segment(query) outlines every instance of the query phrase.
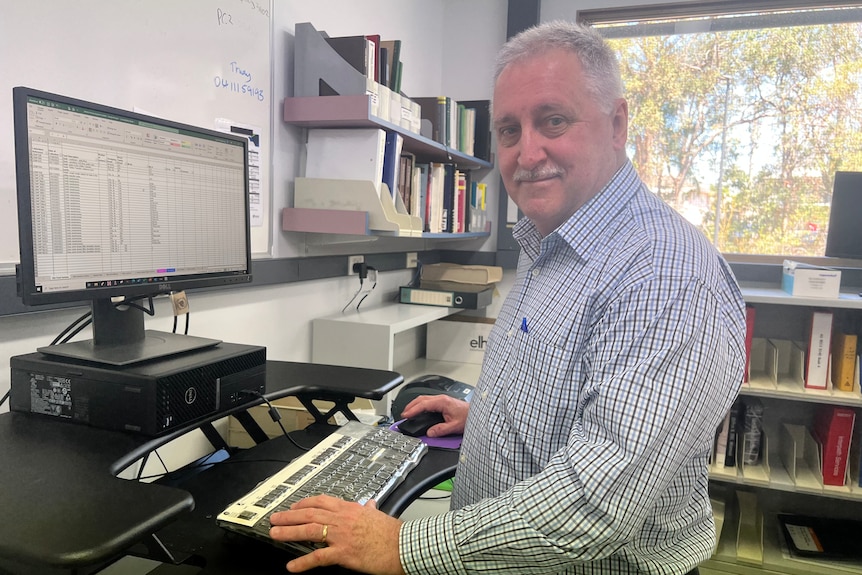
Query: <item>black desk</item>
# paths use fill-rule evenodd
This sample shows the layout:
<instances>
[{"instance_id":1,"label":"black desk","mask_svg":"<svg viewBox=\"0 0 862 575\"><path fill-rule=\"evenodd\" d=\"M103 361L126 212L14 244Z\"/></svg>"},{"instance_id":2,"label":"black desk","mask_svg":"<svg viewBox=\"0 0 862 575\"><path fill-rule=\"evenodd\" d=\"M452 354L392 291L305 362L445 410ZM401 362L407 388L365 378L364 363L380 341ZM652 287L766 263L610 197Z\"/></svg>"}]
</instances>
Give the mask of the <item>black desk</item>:
<instances>
[{"instance_id":1,"label":"black desk","mask_svg":"<svg viewBox=\"0 0 862 575\"><path fill-rule=\"evenodd\" d=\"M114 476L146 454L193 429L212 424L211 420L196 422L156 438L98 429L45 417L13 412L0 414L0 573L92 572L87 566L103 563L131 549L142 552L141 542L148 543L149 551L162 544L166 553L204 568L200 573L282 573L289 554L257 541L227 533L215 525L215 517L223 508L301 452L282 436L233 455L227 463L217 464L171 485L123 480ZM394 372L290 362L267 361L266 398L271 399L297 394L309 402L311 398L325 398L345 404L355 396L377 400L404 380ZM453 474L457 460L456 452L432 450L380 508L397 516L420 494ZM291 435L302 445L313 445L331 431L325 424L315 424ZM256 400L210 418L241 413L260 402Z\"/></svg>"}]
</instances>

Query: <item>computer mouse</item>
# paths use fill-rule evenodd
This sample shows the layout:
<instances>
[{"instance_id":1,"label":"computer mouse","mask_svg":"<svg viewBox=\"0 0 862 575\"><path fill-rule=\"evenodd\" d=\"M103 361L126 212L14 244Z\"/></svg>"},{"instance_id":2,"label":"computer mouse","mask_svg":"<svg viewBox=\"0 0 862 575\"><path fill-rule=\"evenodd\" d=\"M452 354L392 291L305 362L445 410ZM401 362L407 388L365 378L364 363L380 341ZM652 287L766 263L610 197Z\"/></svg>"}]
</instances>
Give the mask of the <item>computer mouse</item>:
<instances>
[{"instance_id":1,"label":"computer mouse","mask_svg":"<svg viewBox=\"0 0 862 575\"><path fill-rule=\"evenodd\" d=\"M425 435L429 428L437 424L446 421L440 412L425 411L413 417L405 419L398 424L398 430L408 436L417 437Z\"/></svg>"}]
</instances>

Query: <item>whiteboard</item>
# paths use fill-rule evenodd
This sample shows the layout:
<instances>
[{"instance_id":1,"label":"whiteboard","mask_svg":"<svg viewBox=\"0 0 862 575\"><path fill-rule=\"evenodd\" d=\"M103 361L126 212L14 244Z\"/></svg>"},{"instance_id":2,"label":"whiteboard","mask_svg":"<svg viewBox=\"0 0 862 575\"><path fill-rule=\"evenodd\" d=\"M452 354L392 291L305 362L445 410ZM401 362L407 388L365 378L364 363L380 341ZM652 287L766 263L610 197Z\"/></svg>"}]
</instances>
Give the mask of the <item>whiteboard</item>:
<instances>
[{"instance_id":1,"label":"whiteboard","mask_svg":"<svg viewBox=\"0 0 862 575\"><path fill-rule=\"evenodd\" d=\"M0 265L7 268L19 260L12 107L12 87L20 85L212 129L227 125L253 129L260 142L259 194L252 197L252 253L265 254L270 251L271 156L272 140L271 0L30 0L4 3L0 20Z\"/></svg>"}]
</instances>

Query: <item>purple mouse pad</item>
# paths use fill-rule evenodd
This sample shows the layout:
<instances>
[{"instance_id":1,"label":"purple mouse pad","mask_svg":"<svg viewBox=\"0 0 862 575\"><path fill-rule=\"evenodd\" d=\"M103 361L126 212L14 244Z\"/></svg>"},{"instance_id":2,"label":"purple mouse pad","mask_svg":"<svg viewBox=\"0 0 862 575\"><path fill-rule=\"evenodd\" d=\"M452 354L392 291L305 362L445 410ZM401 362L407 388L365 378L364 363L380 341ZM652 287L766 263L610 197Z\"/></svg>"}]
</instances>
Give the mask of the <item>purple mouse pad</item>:
<instances>
[{"instance_id":1,"label":"purple mouse pad","mask_svg":"<svg viewBox=\"0 0 862 575\"><path fill-rule=\"evenodd\" d=\"M430 447L455 450L459 449L461 445L462 437L461 435L453 435L433 438L423 435L418 438ZM390 430L399 431L398 424L405 420L402 419L389 427Z\"/></svg>"}]
</instances>

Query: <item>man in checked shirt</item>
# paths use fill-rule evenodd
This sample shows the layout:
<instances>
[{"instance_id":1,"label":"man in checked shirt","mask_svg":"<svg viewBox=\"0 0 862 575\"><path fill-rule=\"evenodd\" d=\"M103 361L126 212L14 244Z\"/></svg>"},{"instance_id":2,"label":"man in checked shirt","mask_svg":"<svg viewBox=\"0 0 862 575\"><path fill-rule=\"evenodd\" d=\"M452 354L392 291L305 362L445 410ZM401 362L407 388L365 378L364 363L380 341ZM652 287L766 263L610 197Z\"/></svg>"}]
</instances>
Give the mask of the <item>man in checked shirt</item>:
<instances>
[{"instance_id":1,"label":"man in checked shirt","mask_svg":"<svg viewBox=\"0 0 862 575\"><path fill-rule=\"evenodd\" d=\"M512 231L521 248L517 277L490 335L481 374L471 405L444 396L420 397L403 409L404 418L425 411L441 411L447 420L431 429L429 436L464 432L450 513L401 523L373 508L322 496L299 502L293 510L272 516L272 537L285 540L319 540L324 532L328 546L287 563L291 572L334 563L368 573L535 573L684 575L710 556L716 538L707 487L707 463L715 431L737 393L744 372L744 300L725 261L702 234L643 186L625 153L629 114L615 57L597 33L570 23L554 22L525 31L507 43L498 56L493 97L493 119L500 170L508 193L526 216Z\"/></svg>"}]
</instances>

